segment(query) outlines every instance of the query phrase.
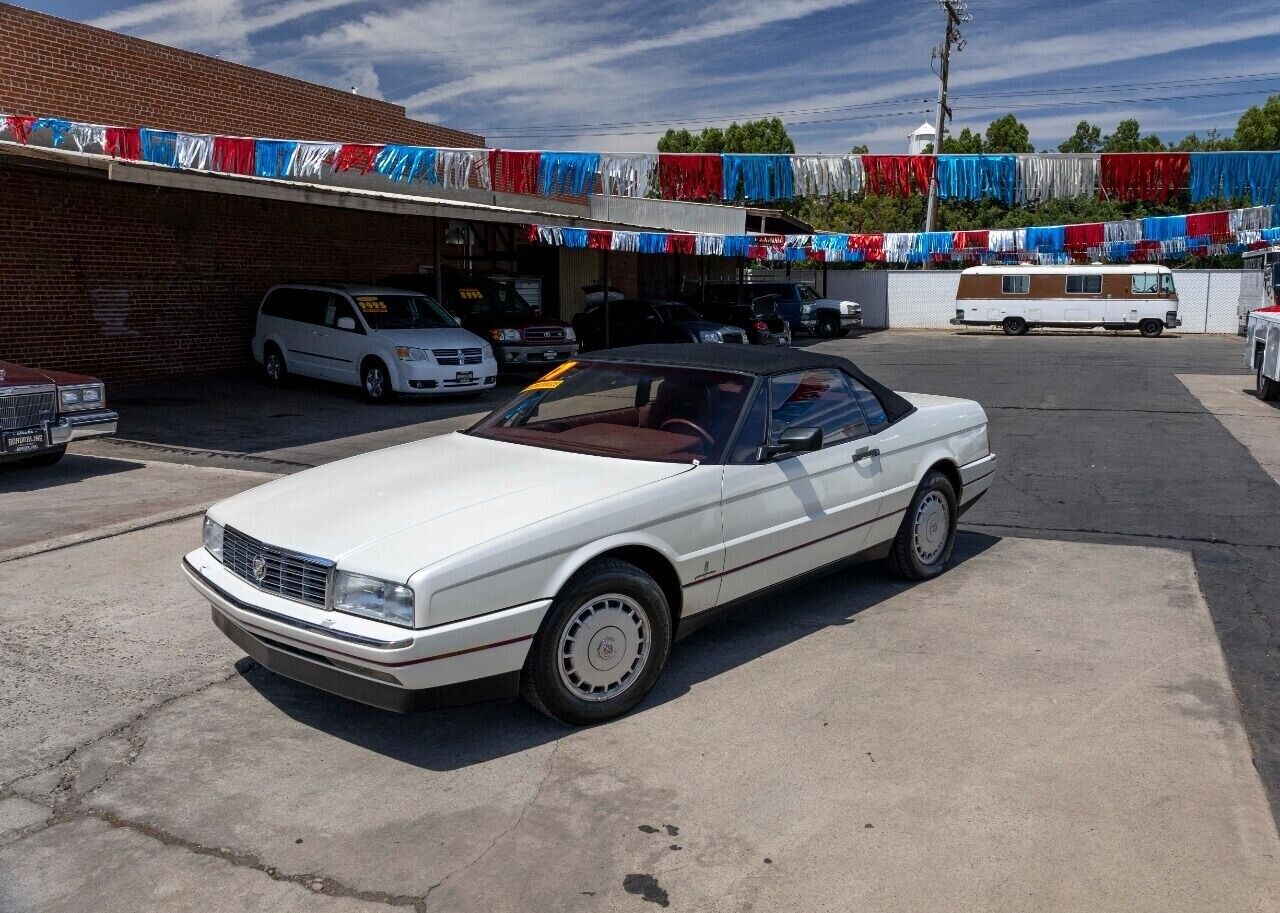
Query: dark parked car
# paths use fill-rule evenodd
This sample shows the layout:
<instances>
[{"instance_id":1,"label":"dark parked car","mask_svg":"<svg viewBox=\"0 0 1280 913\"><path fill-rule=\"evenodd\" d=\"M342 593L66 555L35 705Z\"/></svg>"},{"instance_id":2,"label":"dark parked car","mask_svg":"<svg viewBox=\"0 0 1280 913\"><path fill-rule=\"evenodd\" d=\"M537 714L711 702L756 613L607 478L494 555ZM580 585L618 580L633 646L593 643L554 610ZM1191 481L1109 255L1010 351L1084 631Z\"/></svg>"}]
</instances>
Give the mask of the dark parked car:
<instances>
[{"instance_id":1,"label":"dark parked car","mask_svg":"<svg viewBox=\"0 0 1280 913\"><path fill-rule=\"evenodd\" d=\"M679 302L655 299L622 299L607 304L609 332L605 333L605 304L592 305L574 318L574 326L585 349L657 343L729 343L746 344L745 331L716 321L706 320L702 314Z\"/></svg>"},{"instance_id":2,"label":"dark parked car","mask_svg":"<svg viewBox=\"0 0 1280 913\"><path fill-rule=\"evenodd\" d=\"M576 354L579 348L574 329L565 322L539 315L510 283L487 277L465 277L446 274L443 278L444 307L457 318L464 328L491 342L500 368L539 367L566 360ZM411 290L431 297L435 296L435 279L429 275L403 274L384 277L379 285Z\"/></svg>"},{"instance_id":3,"label":"dark parked car","mask_svg":"<svg viewBox=\"0 0 1280 913\"><path fill-rule=\"evenodd\" d=\"M705 297L708 302L727 302L733 304L743 304L765 295L776 295L778 314L788 322L794 334L804 330L818 337L829 338L846 335L852 327L862 327L863 317L861 304L850 300L823 298L810 285L800 282L778 282L738 284L733 282L715 282L706 284Z\"/></svg>"},{"instance_id":4,"label":"dark parked car","mask_svg":"<svg viewBox=\"0 0 1280 913\"><path fill-rule=\"evenodd\" d=\"M792 337L790 325L777 312L776 297L767 295L756 298L748 304L735 304L719 301L710 302L700 305L690 302L691 306L706 317L744 330L751 344L790 346Z\"/></svg>"},{"instance_id":5,"label":"dark parked car","mask_svg":"<svg viewBox=\"0 0 1280 913\"><path fill-rule=\"evenodd\" d=\"M70 441L94 436L114 434L119 415L106 408L104 385L98 378L64 372L33 369L0 360L0 462L23 462L35 465L50 465L62 458Z\"/></svg>"}]
</instances>

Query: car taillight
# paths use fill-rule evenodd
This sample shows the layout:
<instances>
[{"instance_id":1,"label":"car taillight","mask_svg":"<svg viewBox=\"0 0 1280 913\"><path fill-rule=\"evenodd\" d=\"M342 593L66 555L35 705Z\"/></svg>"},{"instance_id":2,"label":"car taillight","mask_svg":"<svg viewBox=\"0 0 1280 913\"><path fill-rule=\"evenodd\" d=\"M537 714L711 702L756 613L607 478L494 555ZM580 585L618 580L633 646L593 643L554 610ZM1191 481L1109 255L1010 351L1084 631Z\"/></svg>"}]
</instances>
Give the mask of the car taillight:
<instances>
[{"instance_id":1,"label":"car taillight","mask_svg":"<svg viewBox=\"0 0 1280 913\"><path fill-rule=\"evenodd\" d=\"M755 322L755 330L762 332L769 332L769 327L767 321L760 320Z\"/></svg>"}]
</instances>

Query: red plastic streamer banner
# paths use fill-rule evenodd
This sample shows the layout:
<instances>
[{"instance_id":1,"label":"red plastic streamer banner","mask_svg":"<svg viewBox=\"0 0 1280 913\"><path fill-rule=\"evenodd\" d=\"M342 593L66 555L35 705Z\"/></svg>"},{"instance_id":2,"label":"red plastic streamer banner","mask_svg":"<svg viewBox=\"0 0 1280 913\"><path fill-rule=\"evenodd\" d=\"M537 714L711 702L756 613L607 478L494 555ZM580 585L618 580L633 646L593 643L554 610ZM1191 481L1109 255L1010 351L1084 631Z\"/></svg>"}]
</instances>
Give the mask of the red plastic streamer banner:
<instances>
[{"instance_id":1,"label":"red plastic streamer banner","mask_svg":"<svg viewBox=\"0 0 1280 913\"><path fill-rule=\"evenodd\" d=\"M17 141L25 145L28 141L32 126L37 119L36 116L14 115L4 117L5 123L14 136Z\"/></svg>"},{"instance_id":2,"label":"red plastic streamer banner","mask_svg":"<svg viewBox=\"0 0 1280 913\"><path fill-rule=\"evenodd\" d=\"M695 253L696 237L691 234L678 234L674 233L667 236L667 243L666 252L670 254L687 254L691 255Z\"/></svg>"},{"instance_id":3,"label":"red plastic streamer banner","mask_svg":"<svg viewBox=\"0 0 1280 913\"><path fill-rule=\"evenodd\" d=\"M335 171L342 172L350 170L357 170L361 174L366 174L373 170L378 153L384 148L380 144L360 144L350 143L342 144L335 157L333 166Z\"/></svg>"},{"instance_id":4,"label":"red plastic streamer banner","mask_svg":"<svg viewBox=\"0 0 1280 913\"><path fill-rule=\"evenodd\" d=\"M1100 187L1102 195L1122 201L1166 201L1170 195L1188 186L1190 163L1189 153L1103 153L1101 157Z\"/></svg>"},{"instance_id":5,"label":"red plastic streamer banner","mask_svg":"<svg viewBox=\"0 0 1280 913\"><path fill-rule=\"evenodd\" d=\"M251 138L215 136L212 147L212 166L214 170L237 174L250 175L254 173L255 161L255 140Z\"/></svg>"},{"instance_id":6,"label":"red plastic streamer banner","mask_svg":"<svg viewBox=\"0 0 1280 913\"><path fill-rule=\"evenodd\" d=\"M588 249L602 250L607 250L611 249L612 245L613 232L611 230L587 229L587 245ZM536 228L533 233L536 241Z\"/></svg>"},{"instance_id":7,"label":"red plastic streamer banner","mask_svg":"<svg viewBox=\"0 0 1280 913\"><path fill-rule=\"evenodd\" d=\"M1105 241L1105 229L1103 223L1084 223L1064 226L1064 248L1068 251L1083 251L1090 247L1101 246Z\"/></svg>"},{"instance_id":8,"label":"red plastic streamer banner","mask_svg":"<svg viewBox=\"0 0 1280 913\"><path fill-rule=\"evenodd\" d=\"M937 157L921 155L862 155L865 174L864 188L867 193L903 197L911 196L913 180L917 192L927 193L934 176Z\"/></svg>"},{"instance_id":9,"label":"red plastic streamer banner","mask_svg":"<svg viewBox=\"0 0 1280 913\"><path fill-rule=\"evenodd\" d=\"M971 230L953 232L953 250L974 249L986 249L989 242L989 230Z\"/></svg>"},{"instance_id":10,"label":"red plastic streamer banner","mask_svg":"<svg viewBox=\"0 0 1280 913\"><path fill-rule=\"evenodd\" d=\"M489 158L489 162L492 190L499 192L530 195L538 194L538 173L541 156L540 152L514 151L494 149Z\"/></svg>"},{"instance_id":11,"label":"red plastic streamer banner","mask_svg":"<svg viewBox=\"0 0 1280 913\"><path fill-rule=\"evenodd\" d=\"M862 253L867 261L878 262L884 260L884 234L850 234L848 244L848 251L858 253Z\"/></svg>"},{"instance_id":12,"label":"red plastic streamer banner","mask_svg":"<svg viewBox=\"0 0 1280 913\"><path fill-rule=\"evenodd\" d=\"M1229 213L1225 211L1191 214L1187 216L1187 237L1194 238L1209 236L1213 241L1220 241L1232 236Z\"/></svg>"},{"instance_id":13,"label":"red plastic streamer banner","mask_svg":"<svg viewBox=\"0 0 1280 913\"><path fill-rule=\"evenodd\" d=\"M660 154L658 165L658 182L662 198L670 200L705 200L723 197L723 163L721 155L711 154Z\"/></svg>"},{"instance_id":14,"label":"red plastic streamer banner","mask_svg":"<svg viewBox=\"0 0 1280 913\"><path fill-rule=\"evenodd\" d=\"M104 148L105 153L117 158L129 160L141 160L141 142L140 133L137 128L125 128L107 127L105 131Z\"/></svg>"}]
</instances>

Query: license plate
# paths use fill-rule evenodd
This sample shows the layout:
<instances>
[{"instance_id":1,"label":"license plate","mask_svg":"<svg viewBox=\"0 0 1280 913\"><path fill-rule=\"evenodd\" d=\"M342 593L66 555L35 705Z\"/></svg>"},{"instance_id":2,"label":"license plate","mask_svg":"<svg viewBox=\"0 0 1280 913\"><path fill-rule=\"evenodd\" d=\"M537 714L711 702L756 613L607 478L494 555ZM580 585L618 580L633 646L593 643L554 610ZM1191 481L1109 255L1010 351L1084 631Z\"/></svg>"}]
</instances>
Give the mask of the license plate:
<instances>
[{"instance_id":1,"label":"license plate","mask_svg":"<svg viewBox=\"0 0 1280 913\"><path fill-rule=\"evenodd\" d=\"M554 350L548 350L543 353L544 359L548 361L554 361L558 357L558 353Z\"/></svg>"},{"instance_id":2,"label":"license plate","mask_svg":"<svg viewBox=\"0 0 1280 913\"><path fill-rule=\"evenodd\" d=\"M0 440L0 450L9 453L19 453L30 452L42 449L46 444L45 432L41 429L27 429L19 431L6 432Z\"/></svg>"},{"instance_id":3,"label":"license plate","mask_svg":"<svg viewBox=\"0 0 1280 913\"><path fill-rule=\"evenodd\" d=\"M474 372L468 371L461 371L456 372L455 379L458 382L473 382L475 378L474 376Z\"/></svg>"},{"instance_id":4,"label":"license plate","mask_svg":"<svg viewBox=\"0 0 1280 913\"><path fill-rule=\"evenodd\" d=\"M790 341L789 337L783 336L777 336L776 339L776 344L780 346L784 346L789 345Z\"/></svg>"}]
</instances>

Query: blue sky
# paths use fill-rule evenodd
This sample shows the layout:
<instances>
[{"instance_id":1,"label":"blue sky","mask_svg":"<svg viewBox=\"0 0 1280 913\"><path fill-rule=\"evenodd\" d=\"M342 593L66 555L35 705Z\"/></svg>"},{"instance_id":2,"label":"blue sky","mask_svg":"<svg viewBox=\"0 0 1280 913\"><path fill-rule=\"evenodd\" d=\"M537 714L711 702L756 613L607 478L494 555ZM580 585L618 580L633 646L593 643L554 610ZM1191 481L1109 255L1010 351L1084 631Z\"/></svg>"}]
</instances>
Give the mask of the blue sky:
<instances>
[{"instance_id":1,"label":"blue sky","mask_svg":"<svg viewBox=\"0 0 1280 913\"><path fill-rule=\"evenodd\" d=\"M772 0L704 0L700 2L587 0L274 0L59 0L31 5L46 12L299 77L404 104L412 116L486 134L492 145L514 148L650 150L666 126L700 127L777 112L787 124L800 152L841 152L860 142L879 152L904 152L907 134L933 113L937 88L929 53L941 40L945 19L935 0ZM963 28L967 46L953 58L954 127L980 127L1011 110L1028 125L1037 148L1055 147L1085 117L1108 130L1127 116L1166 139L1214 128L1230 133L1241 111L1280 90L1280 8L1228 0L1210 3L1167 0L968 0L973 20Z\"/></svg>"}]
</instances>

